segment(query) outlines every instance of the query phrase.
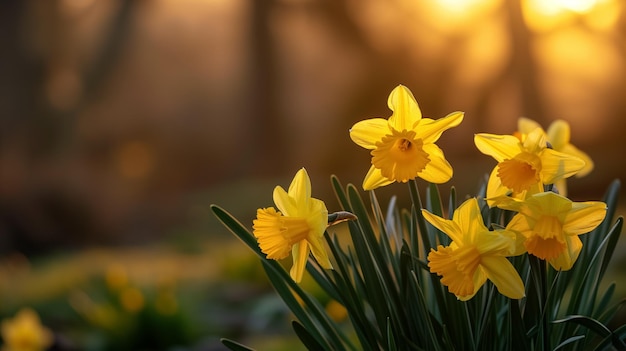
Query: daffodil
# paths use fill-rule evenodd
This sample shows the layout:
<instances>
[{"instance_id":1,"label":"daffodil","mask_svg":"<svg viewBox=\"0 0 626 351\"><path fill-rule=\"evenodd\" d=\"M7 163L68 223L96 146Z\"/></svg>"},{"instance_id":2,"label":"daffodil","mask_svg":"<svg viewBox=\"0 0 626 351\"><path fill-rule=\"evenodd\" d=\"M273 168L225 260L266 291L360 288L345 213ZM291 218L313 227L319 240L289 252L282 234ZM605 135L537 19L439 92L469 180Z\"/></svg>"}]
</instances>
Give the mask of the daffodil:
<instances>
[{"instance_id":1,"label":"daffodil","mask_svg":"<svg viewBox=\"0 0 626 351\"><path fill-rule=\"evenodd\" d=\"M297 172L290 185L288 191L279 186L274 189L273 199L278 211L273 207L257 209L257 218L253 221L253 233L257 239L262 252L266 254L266 258L278 260L286 258L291 251L293 258L293 264L289 274L297 282L301 281L310 251L321 266L330 270L332 266L324 247L323 236L328 223L328 212L324 202L311 197L311 186L310 179L304 167Z\"/></svg>"},{"instance_id":2,"label":"daffodil","mask_svg":"<svg viewBox=\"0 0 626 351\"><path fill-rule=\"evenodd\" d=\"M492 281L500 293L513 299L521 299L524 295L524 285L519 275L511 263L506 257L513 255L515 248L515 234L501 229L490 231L484 224L476 198L470 198L455 210L451 221L432 214L425 210L421 210L425 219L437 228L448 235L452 240L449 246L438 245L437 250L432 249L428 257L430 271L442 276L441 281L460 300L470 300L488 279Z\"/></svg>"},{"instance_id":3,"label":"daffodil","mask_svg":"<svg viewBox=\"0 0 626 351\"><path fill-rule=\"evenodd\" d=\"M490 175L487 187L487 198L491 207L494 198L512 192L514 197L523 198L531 194L542 192L544 184L552 184L561 179L569 177L584 168L585 162L580 158L548 148L546 141L546 135L541 128L537 128L527 134L523 134L521 138L511 135L476 134L474 140L477 147L481 152L494 158L498 163Z\"/></svg>"},{"instance_id":4,"label":"daffodil","mask_svg":"<svg viewBox=\"0 0 626 351\"><path fill-rule=\"evenodd\" d=\"M360 146L371 150L372 164L363 182L363 189L370 190L396 182L406 182L417 177L421 178L432 183L445 183L452 177L453 172L452 168L445 158L443 152L435 143L444 131L460 124L464 116L463 112L454 112L443 118L436 120L428 118L422 118L422 113L410 90L403 85L399 85L390 94L388 100L388 106L393 112L389 119L379 118L368 119L356 123L350 130L350 136L353 141Z\"/></svg>"},{"instance_id":5,"label":"daffodil","mask_svg":"<svg viewBox=\"0 0 626 351\"><path fill-rule=\"evenodd\" d=\"M512 198L500 198L496 203L497 207L518 212L508 224L507 229L516 232L528 253L547 261L557 270L570 270L578 257L582 248L582 243L578 235L587 233L596 228L605 217L607 209L606 204L602 202L574 202L563 196L552 192L542 192L530 196L523 201Z\"/></svg>"},{"instance_id":6,"label":"daffodil","mask_svg":"<svg viewBox=\"0 0 626 351\"><path fill-rule=\"evenodd\" d=\"M29 308L26 308L19 311L14 318L3 320L1 327L1 332L4 343L2 351L41 351L47 349L53 342L53 333L41 324L39 317L35 311Z\"/></svg>"},{"instance_id":7,"label":"daffodil","mask_svg":"<svg viewBox=\"0 0 626 351\"><path fill-rule=\"evenodd\" d=\"M554 150L570 155L575 156L581 159L585 162L585 166L575 174L575 177L582 177L588 174L593 170L594 166L593 160L587 154L570 143L570 127L569 123L563 120L556 120L549 125L547 132L547 140L551 145ZM518 121L518 131L522 134L527 134L534 130L542 127L536 122L527 118L520 118ZM560 194L567 196L567 184L565 179L558 179L554 184Z\"/></svg>"}]
</instances>

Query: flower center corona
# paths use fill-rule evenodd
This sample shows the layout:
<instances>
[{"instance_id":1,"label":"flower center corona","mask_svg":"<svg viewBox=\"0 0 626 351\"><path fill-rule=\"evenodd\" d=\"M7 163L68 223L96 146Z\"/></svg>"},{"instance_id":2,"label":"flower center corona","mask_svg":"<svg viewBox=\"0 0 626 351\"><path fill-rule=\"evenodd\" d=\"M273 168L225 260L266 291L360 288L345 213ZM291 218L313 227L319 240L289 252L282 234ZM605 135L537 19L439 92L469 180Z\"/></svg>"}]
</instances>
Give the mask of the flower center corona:
<instances>
[{"instance_id":1,"label":"flower center corona","mask_svg":"<svg viewBox=\"0 0 626 351\"><path fill-rule=\"evenodd\" d=\"M480 254L474 245L462 246L455 250L450 247L444 247L440 245L436 251L432 249L428 257L430 271L442 276L441 282L448 287L449 291L454 294L461 297L470 295L474 293L474 285L473 278L480 261Z\"/></svg>"},{"instance_id":2,"label":"flower center corona","mask_svg":"<svg viewBox=\"0 0 626 351\"><path fill-rule=\"evenodd\" d=\"M508 159L503 161L498 164L498 177L500 177L502 184L517 193L530 189L532 185L537 184L540 180L541 160L535 155L528 153L521 153L513 159Z\"/></svg>"},{"instance_id":3,"label":"flower center corona","mask_svg":"<svg viewBox=\"0 0 626 351\"><path fill-rule=\"evenodd\" d=\"M273 208L257 209L257 217L253 222L253 232L258 241L262 252L266 254L268 259L282 259L287 257L291 249L294 244L306 239L310 231L310 226L305 218L293 217L287 217L278 212Z\"/></svg>"},{"instance_id":4,"label":"flower center corona","mask_svg":"<svg viewBox=\"0 0 626 351\"><path fill-rule=\"evenodd\" d=\"M528 251L530 253L540 258L545 260L557 258L566 248L566 245L563 236L562 225L558 218L551 216L541 216L533 228L533 235L526 239L524 244Z\"/></svg>"},{"instance_id":5,"label":"flower center corona","mask_svg":"<svg viewBox=\"0 0 626 351\"><path fill-rule=\"evenodd\" d=\"M399 144L398 142L398 147L401 151L405 152L409 150L411 148L412 144L410 140L404 139L400 139Z\"/></svg>"},{"instance_id":6,"label":"flower center corona","mask_svg":"<svg viewBox=\"0 0 626 351\"><path fill-rule=\"evenodd\" d=\"M376 168L380 169L383 176L393 181L405 182L418 176L418 173L424 169L430 160L427 153L423 149L423 140L417 139L414 131L409 131L405 130L401 132L392 130L392 134L385 135L380 141L376 143L376 149L372 150L372 163Z\"/></svg>"}]
</instances>

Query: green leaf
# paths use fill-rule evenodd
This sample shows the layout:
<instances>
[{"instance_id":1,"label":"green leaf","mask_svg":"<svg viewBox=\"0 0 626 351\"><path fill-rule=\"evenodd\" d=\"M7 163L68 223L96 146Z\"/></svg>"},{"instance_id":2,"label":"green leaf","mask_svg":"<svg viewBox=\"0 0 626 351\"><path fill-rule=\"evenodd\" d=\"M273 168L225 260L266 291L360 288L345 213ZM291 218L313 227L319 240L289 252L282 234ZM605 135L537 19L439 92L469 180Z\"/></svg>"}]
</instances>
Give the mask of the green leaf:
<instances>
[{"instance_id":1,"label":"green leaf","mask_svg":"<svg viewBox=\"0 0 626 351\"><path fill-rule=\"evenodd\" d=\"M626 305L626 298L623 298L623 299L616 303L612 306L606 309L597 319L602 322L607 323L611 322L613 318L616 314L622 307Z\"/></svg>"},{"instance_id":2,"label":"green leaf","mask_svg":"<svg viewBox=\"0 0 626 351\"><path fill-rule=\"evenodd\" d=\"M305 347L309 350L328 350L316 340L316 338L311 335L301 324L296 321L292 321L292 326L296 334Z\"/></svg>"},{"instance_id":3,"label":"green leaf","mask_svg":"<svg viewBox=\"0 0 626 351\"><path fill-rule=\"evenodd\" d=\"M338 178L334 175L332 175L331 178L332 187L334 191L343 210L345 210L350 211L351 207L350 208L349 202L343 189L344 189Z\"/></svg>"},{"instance_id":4,"label":"green leaf","mask_svg":"<svg viewBox=\"0 0 626 351\"><path fill-rule=\"evenodd\" d=\"M438 187L434 184L430 183L426 190L426 208L432 213L440 217L443 217L443 208L440 193Z\"/></svg>"},{"instance_id":5,"label":"green leaf","mask_svg":"<svg viewBox=\"0 0 626 351\"><path fill-rule=\"evenodd\" d=\"M387 337L388 345L387 343L388 349L389 351L393 351L397 350L395 340L392 329L390 320L391 319L387 318Z\"/></svg>"},{"instance_id":6,"label":"green leaf","mask_svg":"<svg viewBox=\"0 0 626 351\"><path fill-rule=\"evenodd\" d=\"M573 323L581 325L593 331L597 334L602 337L606 337L611 335L612 333L607 327L598 321L592 318L586 316L578 315L573 315L551 322L555 324L564 323Z\"/></svg>"},{"instance_id":7,"label":"green leaf","mask_svg":"<svg viewBox=\"0 0 626 351\"><path fill-rule=\"evenodd\" d=\"M449 217L452 217L452 215L457 207L456 202L456 190L454 186L452 187L451 187L449 196L448 211Z\"/></svg>"},{"instance_id":8,"label":"green leaf","mask_svg":"<svg viewBox=\"0 0 626 351\"><path fill-rule=\"evenodd\" d=\"M262 260L262 262L268 276L274 287L293 313L309 332L313 334L317 339L326 349L333 350L346 350L346 345L351 349L355 349L346 336L341 333L341 329L331 320L325 312L323 307L290 278L287 272L278 265L274 265L275 261ZM296 293L308 308L304 308L295 297Z\"/></svg>"},{"instance_id":9,"label":"green leaf","mask_svg":"<svg viewBox=\"0 0 626 351\"><path fill-rule=\"evenodd\" d=\"M620 180L616 179L609 186L603 198L603 202L607 203L607 212L606 216L604 220L599 226L596 231L600 233L606 233L612 222L617 208L619 194L621 186Z\"/></svg>"},{"instance_id":10,"label":"green leaf","mask_svg":"<svg viewBox=\"0 0 626 351\"><path fill-rule=\"evenodd\" d=\"M410 271L408 280L409 284L408 288L409 288L407 295L414 299L410 305L413 310L414 321L419 324L420 336L425 344L425 349L434 349L438 350L442 349L439 341L442 334L443 327L437 323L436 319L430 314L427 303L421 287L414 271ZM431 318L424 318L422 317L427 315ZM454 344L450 343L451 347Z\"/></svg>"},{"instance_id":11,"label":"green leaf","mask_svg":"<svg viewBox=\"0 0 626 351\"><path fill-rule=\"evenodd\" d=\"M604 314L606 309L612 298L616 287L616 285L613 281L609 286L606 291L602 296L600 300L596 309L597 313Z\"/></svg>"},{"instance_id":12,"label":"green leaf","mask_svg":"<svg viewBox=\"0 0 626 351\"><path fill-rule=\"evenodd\" d=\"M510 345L512 350L521 351L525 351L530 349L530 345L526 333L526 328L523 320L522 319L521 313L519 305L520 301L509 299L510 329Z\"/></svg>"},{"instance_id":13,"label":"green leaf","mask_svg":"<svg viewBox=\"0 0 626 351\"><path fill-rule=\"evenodd\" d=\"M610 262L620 236L623 226L623 221L624 221L623 217L619 217L616 222L607 235L610 237L605 250L604 256L602 260L602 264L599 275L602 279Z\"/></svg>"},{"instance_id":14,"label":"green leaf","mask_svg":"<svg viewBox=\"0 0 626 351\"><path fill-rule=\"evenodd\" d=\"M231 340L230 339L222 338L220 340L224 346L233 351L256 351L253 349L245 346L241 344Z\"/></svg>"},{"instance_id":15,"label":"green leaf","mask_svg":"<svg viewBox=\"0 0 626 351\"><path fill-rule=\"evenodd\" d=\"M618 351L622 351L626 350L626 346L624 346L624 342L626 339L626 325L622 325L615 330L612 335L604 338L596 347L593 351L602 351L606 350L606 349L609 344L613 344L613 345ZM617 340L617 345L615 344Z\"/></svg>"},{"instance_id":16,"label":"green leaf","mask_svg":"<svg viewBox=\"0 0 626 351\"><path fill-rule=\"evenodd\" d=\"M583 335L576 335L578 336L573 336L565 340L554 348L553 351L556 351L568 345L576 342L580 340L585 338L585 336Z\"/></svg>"},{"instance_id":17,"label":"green leaf","mask_svg":"<svg viewBox=\"0 0 626 351\"><path fill-rule=\"evenodd\" d=\"M318 339L323 340L325 345L328 345L328 343L323 335L318 329L315 322L315 317L306 311L295 296L293 291L291 290L287 281L272 265L270 261L264 260L262 262L267 275L275 289L279 295L294 315L315 334Z\"/></svg>"},{"instance_id":18,"label":"green leaf","mask_svg":"<svg viewBox=\"0 0 626 351\"><path fill-rule=\"evenodd\" d=\"M601 276L598 272L599 266L603 251L606 247L606 244L610 242L614 234L619 236L622 226L621 217L602 241L597 244L593 251L587 251L593 254L582 257L581 262L576 262L574 286L583 287L575 291L568 310L568 314L582 314L587 315L592 313L592 312L598 289L599 289Z\"/></svg>"},{"instance_id":19,"label":"green leaf","mask_svg":"<svg viewBox=\"0 0 626 351\"><path fill-rule=\"evenodd\" d=\"M380 329L385 330L387 317L391 317L394 327L399 327L408 323L405 317L398 291L398 287L395 279L389 269L389 263L386 259L376 235L369 219L368 213L355 187L348 185L348 197L354 213L358 218L358 227L350 225L352 237L355 246L355 250L361 266L364 281L371 292L369 300L374 310Z\"/></svg>"},{"instance_id":20,"label":"green leaf","mask_svg":"<svg viewBox=\"0 0 626 351\"><path fill-rule=\"evenodd\" d=\"M236 236L241 240L261 258L265 259L265 254L262 253L254 236L250 233L246 227L242 224L229 213L220 207L216 205L210 205L210 207L216 217Z\"/></svg>"}]
</instances>

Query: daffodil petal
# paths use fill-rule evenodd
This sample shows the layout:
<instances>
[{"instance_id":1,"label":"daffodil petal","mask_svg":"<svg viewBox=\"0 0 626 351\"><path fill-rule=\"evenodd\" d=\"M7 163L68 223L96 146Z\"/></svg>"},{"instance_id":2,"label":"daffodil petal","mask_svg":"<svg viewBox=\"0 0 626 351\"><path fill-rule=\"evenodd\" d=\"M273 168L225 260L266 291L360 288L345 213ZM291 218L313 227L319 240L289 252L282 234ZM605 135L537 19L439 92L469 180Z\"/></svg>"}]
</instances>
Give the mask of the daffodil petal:
<instances>
[{"instance_id":1,"label":"daffodil petal","mask_svg":"<svg viewBox=\"0 0 626 351\"><path fill-rule=\"evenodd\" d=\"M496 200L501 197L506 197L509 191L509 189L502 185L501 179L498 175L498 167L494 167L488 179L487 187L486 192L486 199L489 206L492 207L496 205Z\"/></svg>"},{"instance_id":2,"label":"daffodil petal","mask_svg":"<svg viewBox=\"0 0 626 351\"><path fill-rule=\"evenodd\" d=\"M493 206L506 210L515 211L522 213L527 213L529 205L531 205L529 202L520 200L514 197L506 196L497 196L499 197L494 197L490 200L493 202Z\"/></svg>"},{"instance_id":3,"label":"daffodil petal","mask_svg":"<svg viewBox=\"0 0 626 351\"><path fill-rule=\"evenodd\" d=\"M486 282L487 278L486 274L484 273L482 269L478 268L474 273L473 280L474 290L471 295L461 296L457 296L457 298L461 301L467 301L474 297L476 294L484 284Z\"/></svg>"},{"instance_id":4,"label":"daffodil petal","mask_svg":"<svg viewBox=\"0 0 626 351\"><path fill-rule=\"evenodd\" d=\"M569 124L565 121L561 120L555 120L549 127L547 131L548 140L549 140L555 150L562 151L564 147L570 143L570 128Z\"/></svg>"},{"instance_id":5,"label":"daffodil petal","mask_svg":"<svg viewBox=\"0 0 626 351\"><path fill-rule=\"evenodd\" d=\"M290 275L294 281L298 283L301 282L306 265L309 253L309 246L308 242L304 240L295 244L292 248L293 264L290 270Z\"/></svg>"},{"instance_id":6,"label":"daffodil petal","mask_svg":"<svg viewBox=\"0 0 626 351\"><path fill-rule=\"evenodd\" d=\"M565 236L566 250L560 255L556 258L548 261L553 268L558 271L561 270L566 271L572 268L580 253L583 245L582 242L578 236L574 235L574 236Z\"/></svg>"},{"instance_id":7,"label":"daffodil petal","mask_svg":"<svg viewBox=\"0 0 626 351\"><path fill-rule=\"evenodd\" d=\"M506 227L507 231L515 233L516 238L514 250L510 254L510 256L517 256L528 252L524 244L526 238L526 234L532 231L529 225L528 221L526 217L520 214L516 214L509 223Z\"/></svg>"},{"instance_id":8,"label":"daffodil petal","mask_svg":"<svg viewBox=\"0 0 626 351\"><path fill-rule=\"evenodd\" d=\"M327 253L324 247L322 240L323 236L321 237L309 240L310 248L313 255L322 268L327 269L332 269L332 265L330 261Z\"/></svg>"},{"instance_id":9,"label":"daffodil petal","mask_svg":"<svg viewBox=\"0 0 626 351\"><path fill-rule=\"evenodd\" d=\"M301 168L296 174L293 179L290 185L288 192L289 196L295 199L296 206L300 209L306 208L308 199L312 198L311 197L311 183L308 174L304 168Z\"/></svg>"},{"instance_id":10,"label":"daffodil petal","mask_svg":"<svg viewBox=\"0 0 626 351\"><path fill-rule=\"evenodd\" d=\"M537 213L542 213L546 215L557 215L569 212L572 208L573 202L569 199L559 194L552 192L542 192L534 195L525 202L529 210L536 214ZM520 212L524 212L526 214L530 214L521 210Z\"/></svg>"},{"instance_id":11,"label":"daffodil petal","mask_svg":"<svg viewBox=\"0 0 626 351\"><path fill-rule=\"evenodd\" d=\"M306 208L308 212L303 214L303 217L311 219L308 221L317 234L318 238L322 236L328 224L328 211L324 202L321 200L313 198L309 198Z\"/></svg>"},{"instance_id":12,"label":"daffodil petal","mask_svg":"<svg viewBox=\"0 0 626 351\"><path fill-rule=\"evenodd\" d=\"M379 118L373 118L358 122L351 128L349 132L352 140L358 145L367 149L376 149L376 143L380 141L384 136L391 133L387 119Z\"/></svg>"},{"instance_id":13,"label":"daffodil petal","mask_svg":"<svg viewBox=\"0 0 626 351\"><path fill-rule=\"evenodd\" d=\"M523 146L524 150L531 153L536 154L540 152L547 147L546 141L547 137L544 130L540 128L536 128L526 135L526 136L523 140Z\"/></svg>"},{"instance_id":14,"label":"daffodil petal","mask_svg":"<svg viewBox=\"0 0 626 351\"><path fill-rule=\"evenodd\" d=\"M390 94L388 100L388 106L393 112L392 116L389 119L389 125L397 131L410 130L415 127L422 117L421 111L411 91L406 87L402 85L398 85Z\"/></svg>"},{"instance_id":15,"label":"daffodil petal","mask_svg":"<svg viewBox=\"0 0 626 351\"><path fill-rule=\"evenodd\" d=\"M467 242L475 243L473 235L480 232L489 231L484 224L478 202L476 198L470 198L464 202L454 211L453 220L458 226L461 232L465 233L469 236Z\"/></svg>"},{"instance_id":16,"label":"daffodil petal","mask_svg":"<svg viewBox=\"0 0 626 351\"><path fill-rule=\"evenodd\" d=\"M596 228L604 219L606 215L607 207L605 203L601 202L574 202L563 224L563 229L566 234L571 235L577 235L587 233Z\"/></svg>"},{"instance_id":17,"label":"daffodil petal","mask_svg":"<svg viewBox=\"0 0 626 351\"><path fill-rule=\"evenodd\" d=\"M581 159L585 162L585 166L581 170L576 173L575 177L582 177L588 175L592 171L594 167L594 163L590 156L584 152L580 150L571 144L567 144L559 151L569 155L575 156Z\"/></svg>"},{"instance_id":18,"label":"daffodil petal","mask_svg":"<svg viewBox=\"0 0 626 351\"><path fill-rule=\"evenodd\" d=\"M531 132L537 128L541 128L541 126L535 121L531 119L523 117L522 117L518 119L518 131L523 134L527 134Z\"/></svg>"},{"instance_id":19,"label":"daffodil petal","mask_svg":"<svg viewBox=\"0 0 626 351\"><path fill-rule=\"evenodd\" d=\"M463 233L456 223L454 221L445 219L431 213L426 210L422 209L422 214L426 220L436 228L443 232L450 237L452 241L456 242L460 244L464 241Z\"/></svg>"},{"instance_id":20,"label":"daffodil petal","mask_svg":"<svg viewBox=\"0 0 626 351\"><path fill-rule=\"evenodd\" d=\"M453 170L451 166L445 158L442 150L435 144L430 143L423 145L422 150L426 152L430 161L426 164L425 168L420 172L418 174L419 177L429 182L439 184L447 182L453 176Z\"/></svg>"},{"instance_id":21,"label":"daffodil petal","mask_svg":"<svg viewBox=\"0 0 626 351\"><path fill-rule=\"evenodd\" d=\"M476 146L482 153L492 157L498 162L501 162L506 159L511 159L521 152L520 144L520 140L514 136L510 135L499 135L482 133L475 135L474 140Z\"/></svg>"},{"instance_id":22,"label":"daffodil petal","mask_svg":"<svg viewBox=\"0 0 626 351\"><path fill-rule=\"evenodd\" d=\"M424 118L419 123L414 129L418 138L421 138L425 143L434 143L439 139L444 131L457 126L461 123L464 117L464 113L458 111L449 114L442 118L435 120Z\"/></svg>"},{"instance_id":23,"label":"daffodil petal","mask_svg":"<svg viewBox=\"0 0 626 351\"><path fill-rule=\"evenodd\" d=\"M486 229L477 233L474 243L479 252L483 255L496 254L506 256L515 250L515 233L504 230L489 231Z\"/></svg>"},{"instance_id":24,"label":"daffodil petal","mask_svg":"<svg viewBox=\"0 0 626 351\"><path fill-rule=\"evenodd\" d=\"M567 178L575 174L585 166L585 162L580 158L550 149L544 149L540 155L542 167L541 172L541 181L545 184L551 184L560 179Z\"/></svg>"},{"instance_id":25,"label":"daffodil petal","mask_svg":"<svg viewBox=\"0 0 626 351\"><path fill-rule=\"evenodd\" d=\"M387 178L382 175L381 170L373 166L372 166L366 175L363 182L363 186L364 190L372 190L377 188L383 186L393 183L394 181Z\"/></svg>"},{"instance_id":26,"label":"daffodil petal","mask_svg":"<svg viewBox=\"0 0 626 351\"><path fill-rule=\"evenodd\" d=\"M481 265L487 276L493 283L501 294L513 299L522 299L525 295L524 285L518 273L510 262L505 257L497 256L482 256L481 261Z\"/></svg>"},{"instance_id":27,"label":"daffodil petal","mask_svg":"<svg viewBox=\"0 0 626 351\"><path fill-rule=\"evenodd\" d=\"M286 216L298 216L298 208L296 204L294 199L290 197L288 193L280 186L276 186L273 193L273 200L276 206L281 213Z\"/></svg>"}]
</instances>

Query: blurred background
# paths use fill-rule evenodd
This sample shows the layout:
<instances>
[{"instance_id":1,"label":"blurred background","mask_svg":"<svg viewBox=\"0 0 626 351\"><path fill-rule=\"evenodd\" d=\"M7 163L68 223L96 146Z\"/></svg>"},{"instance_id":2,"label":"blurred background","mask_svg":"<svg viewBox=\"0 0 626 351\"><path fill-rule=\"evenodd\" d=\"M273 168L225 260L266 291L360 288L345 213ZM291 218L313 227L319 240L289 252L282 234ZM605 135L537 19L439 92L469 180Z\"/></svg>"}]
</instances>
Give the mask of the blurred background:
<instances>
[{"instance_id":1,"label":"blurred background","mask_svg":"<svg viewBox=\"0 0 626 351\"><path fill-rule=\"evenodd\" d=\"M473 147L474 133L512 134L520 116L529 117L546 127L557 118L570 122L573 144L590 154L596 169L586 177L568 181L572 200L599 200L612 180L626 178L623 154L626 123L626 4L619 0L165 0L128 1L62 0L4 2L0 13L0 315L11 316L22 306L34 306L57 337L57 343L68 349L220 349L216 341L220 336L247 338L288 327L286 312L267 284L255 259L211 214L209 204L219 204L249 226L257 208L271 205L271 191L277 183L286 188L298 168L306 167L313 182L313 196L325 200L330 211L338 210L328 179L331 174L359 186L369 167L370 155L351 141L347 130L360 119L390 116L386 97L400 83L411 89L426 117L439 118L458 110L466 112L463 124L443 134L439 143L456 174L441 192L454 185L461 196L473 194L496 162ZM401 204L408 199L405 186L396 183L377 192L383 204L395 193ZM156 341L140 336L167 329L172 335ZM624 266L624 254L615 261L615 271ZM275 343L271 335L261 342Z\"/></svg>"}]
</instances>

